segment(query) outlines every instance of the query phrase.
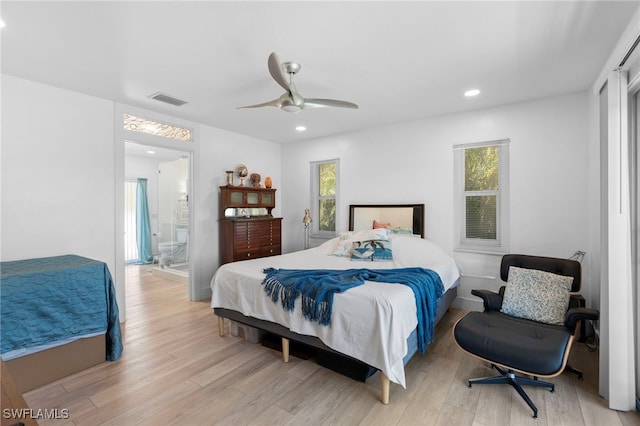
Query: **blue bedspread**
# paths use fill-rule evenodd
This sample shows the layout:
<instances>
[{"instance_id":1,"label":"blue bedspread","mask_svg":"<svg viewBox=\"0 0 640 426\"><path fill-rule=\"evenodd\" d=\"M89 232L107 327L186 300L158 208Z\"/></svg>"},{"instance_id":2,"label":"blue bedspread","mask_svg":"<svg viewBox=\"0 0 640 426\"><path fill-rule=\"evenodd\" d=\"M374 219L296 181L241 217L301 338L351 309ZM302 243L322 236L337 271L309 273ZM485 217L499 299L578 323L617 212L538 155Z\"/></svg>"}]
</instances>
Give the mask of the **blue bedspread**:
<instances>
[{"instance_id":1,"label":"blue bedspread","mask_svg":"<svg viewBox=\"0 0 640 426\"><path fill-rule=\"evenodd\" d=\"M0 354L68 340L92 334L106 333L106 360L116 360L120 358L122 351L122 343L117 302L112 277L106 264L98 261L74 255L52 257L4 262L0 263L1 272L0 291Z\"/></svg>"},{"instance_id":2,"label":"blue bedspread","mask_svg":"<svg viewBox=\"0 0 640 426\"><path fill-rule=\"evenodd\" d=\"M368 281L403 284L411 288L415 296L418 324L417 328L418 349L422 354L433 339L437 304L444 291L440 276L433 270L416 267L389 269L353 269L341 270L319 269L312 270L267 268L263 272L267 275L262 283L267 294L275 303L279 300L286 311L293 311L296 299L301 298L301 307L303 315L306 319L318 322L323 325L330 325L334 295L363 284Z\"/></svg>"}]
</instances>

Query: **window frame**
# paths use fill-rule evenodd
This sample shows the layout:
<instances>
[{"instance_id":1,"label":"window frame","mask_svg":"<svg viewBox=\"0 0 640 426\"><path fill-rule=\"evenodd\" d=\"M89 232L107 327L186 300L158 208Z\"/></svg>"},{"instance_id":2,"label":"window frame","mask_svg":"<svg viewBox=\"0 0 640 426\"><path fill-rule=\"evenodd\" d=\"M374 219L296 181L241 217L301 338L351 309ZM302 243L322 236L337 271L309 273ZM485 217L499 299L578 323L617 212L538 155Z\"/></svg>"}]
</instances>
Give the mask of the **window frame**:
<instances>
[{"instance_id":1,"label":"window frame","mask_svg":"<svg viewBox=\"0 0 640 426\"><path fill-rule=\"evenodd\" d=\"M310 231L312 237L328 239L334 238L338 233L339 225L338 212L340 208L339 199L340 175L340 161L337 157L333 159L314 161L310 162L311 174L311 215L313 219ZM335 164L335 196L321 196L319 191L320 171L320 166L327 164ZM325 231L319 229L320 205L320 200L329 200L334 199L336 208L335 217L335 231Z\"/></svg>"},{"instance_id":2,"label":"window frame","mask_svg":"<svg viewBox=\"0 0 640 426\"><path fill-rule=\"evenodd\" d=\"M510 139L505 139L454 145L454 223L455 232L454 251L493 254L505 254L509 252L509 151ZM465 149L489 147L490 146L497 146L499 150L499 183L498 190L465 191ZM496 239L466 238L466 198L472 196L487 196L485 195L496 196Z\"/></svg>"}]
</instances>

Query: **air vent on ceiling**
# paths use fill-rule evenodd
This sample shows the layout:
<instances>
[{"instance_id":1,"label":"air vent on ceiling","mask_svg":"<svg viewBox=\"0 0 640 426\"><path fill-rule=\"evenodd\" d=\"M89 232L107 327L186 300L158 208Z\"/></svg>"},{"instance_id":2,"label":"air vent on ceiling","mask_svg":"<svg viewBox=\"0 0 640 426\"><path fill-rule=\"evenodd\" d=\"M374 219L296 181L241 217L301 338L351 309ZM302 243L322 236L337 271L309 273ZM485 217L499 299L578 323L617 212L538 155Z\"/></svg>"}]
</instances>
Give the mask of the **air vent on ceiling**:
<instances>
[{"instance_id":1,"label":"air vent on ceiling","mask_svg":"<svg viewBox=\"0 0 640 426\"><path fill-rule=\"evenodd\" d=\"M180 106L187 103L188 102L173 97L168 95L161 92L157 92L149 96L150 98L163 102L176 106Z\"/></svg>"}]
</instances>

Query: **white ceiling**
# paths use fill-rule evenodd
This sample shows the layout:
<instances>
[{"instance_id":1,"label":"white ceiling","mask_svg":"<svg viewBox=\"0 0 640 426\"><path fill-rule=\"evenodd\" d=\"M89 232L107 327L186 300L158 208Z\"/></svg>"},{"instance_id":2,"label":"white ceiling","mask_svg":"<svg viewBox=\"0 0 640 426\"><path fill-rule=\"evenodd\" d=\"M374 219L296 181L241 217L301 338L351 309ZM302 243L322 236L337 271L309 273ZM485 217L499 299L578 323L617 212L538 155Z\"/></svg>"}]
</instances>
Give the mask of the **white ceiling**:
<instances>
[{"instance_id":1,"label":"white ceiling","mask_svg":"<svg viewBox=\"0 0 640 426\"><path fill-rule=\"evenodd\" d=\"M203 1L187 2L121 1L101 2L85 1L63 2L2 1L0 15L6 24L1 33L1 72L271 141L290 142L448 113L494 106L589 89L640 2L588 1L409 2ZM360 109L318 108L292 114L274 108L240 109L236 107L273 100L283 92L267 71L267 57L274 50L282 61L299 61L303 67L294 80L302 96L345 100L357 103ZM158 90L189 102L177 108L147 98ZM464 98L463 91L476 87L483 92L476 98ZM294 127L301 124L309 129L304 133L295 132Z\"/></svg>"}]
</instances>

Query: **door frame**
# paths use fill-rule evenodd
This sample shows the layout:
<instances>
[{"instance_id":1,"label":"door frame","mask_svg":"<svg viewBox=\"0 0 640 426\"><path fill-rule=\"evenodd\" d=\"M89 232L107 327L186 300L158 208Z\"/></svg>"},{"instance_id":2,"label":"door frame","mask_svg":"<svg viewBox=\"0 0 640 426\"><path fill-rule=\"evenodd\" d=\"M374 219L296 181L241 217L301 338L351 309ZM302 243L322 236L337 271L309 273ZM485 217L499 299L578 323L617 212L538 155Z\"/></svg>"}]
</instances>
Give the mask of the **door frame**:
<instances>
[{"instance_id":1,"label":"door frame","mask_svg":"<svg viewBox=\"0 0 640 426\"><path fill-rule=\"evenodd\" d=\"M126 141L188 153L189 159L189 266L188 300L193 301L199 298L199 290L196 286L197 257L194 253L194 249L197 245L197 232L194 232L197 218L195 205L197 200L198 184L195 178L197 170L198 134L198 124L144 109L116 103L114 114L115 183L115 198L114 202L115 214L115 282L116 294L120 315L120 322L126 321L126 286L124 251L124 185L125 179L124 166L125 158L124 145ZM192 131L192 142L186 142L149 134L124 130L123 121L124 114L129 114L178 126L188 128Z\"/></svg>"}]
</instances>

